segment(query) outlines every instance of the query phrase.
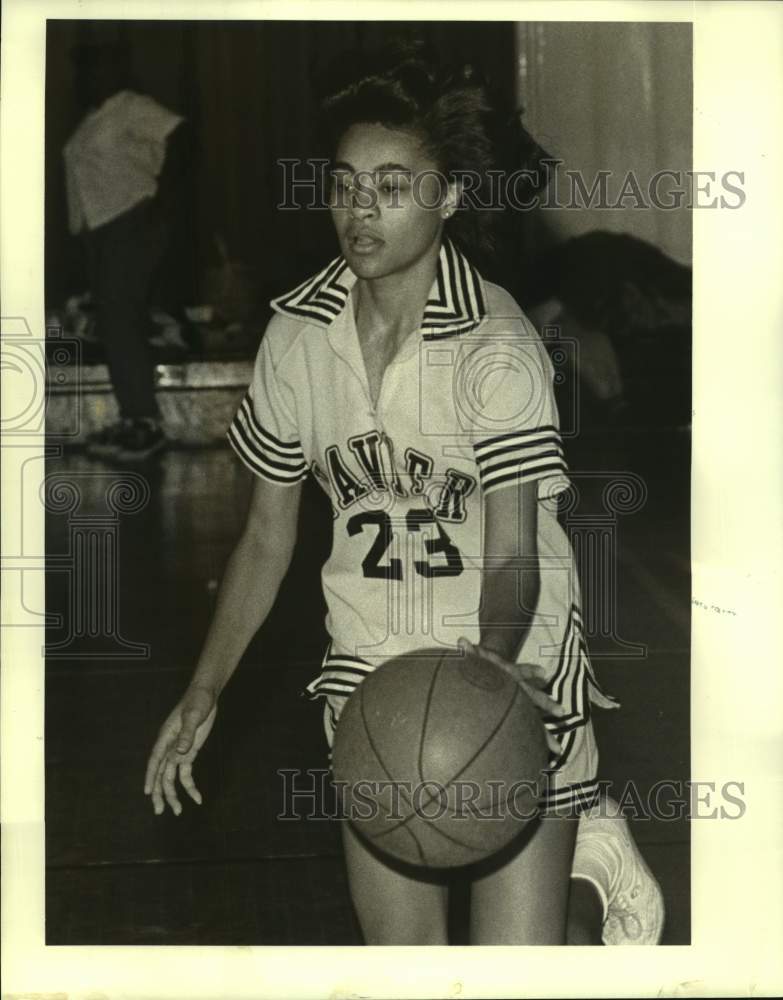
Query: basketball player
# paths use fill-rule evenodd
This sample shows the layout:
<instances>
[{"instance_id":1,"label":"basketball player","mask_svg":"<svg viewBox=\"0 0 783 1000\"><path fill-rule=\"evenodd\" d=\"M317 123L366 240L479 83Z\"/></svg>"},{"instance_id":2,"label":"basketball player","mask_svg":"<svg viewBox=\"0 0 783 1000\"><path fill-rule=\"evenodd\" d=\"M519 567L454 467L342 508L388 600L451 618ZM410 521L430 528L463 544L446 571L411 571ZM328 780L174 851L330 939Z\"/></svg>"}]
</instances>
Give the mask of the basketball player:
<instances>
[{"instance_id":1,"label":"basketball player","mask_svg":"<svg viewBox=\"0 0 783 1000\"><path fill-rule=\"evenodd\" d=\"M271 608L293 552L302 480L311 471L331 500L334 515L332 552L322 572L331 643L310 694L324 699L325 733L330 744L345 700L368 672L393 656L430 645L473 647L515 675L542 712L553 754L536 831L507 863L472 882L470 941L479 944L589 943L602 937L609 943L658 943L662 922L661 894L629 838L622 818L582 820L582 847L575 847L579 814L596 808L597 756L589 705L614 705L600 690L587 657L573 555L556 515L555 495L568 484L551 388L552 366L531 324L505 290L484 280L458 244L473 221L456 174L482 176L493 166L492 114L480 85L467 75L445 76L414 50L340 86L322 106L335 134L331 210L342 255L279 300L258 354L252 383L229 432L231 444L256 477L246 528L229 562L204 648L189 688L164 724L149 761L145 789L159 815L167 803L180 814L175 779L200 803L191 766L215 720L217 697ZM367 944L447 944L447 889L436 881L405 874L372 852L346 822L343 838L351 893Z\"/></svg>"}]
</instances>

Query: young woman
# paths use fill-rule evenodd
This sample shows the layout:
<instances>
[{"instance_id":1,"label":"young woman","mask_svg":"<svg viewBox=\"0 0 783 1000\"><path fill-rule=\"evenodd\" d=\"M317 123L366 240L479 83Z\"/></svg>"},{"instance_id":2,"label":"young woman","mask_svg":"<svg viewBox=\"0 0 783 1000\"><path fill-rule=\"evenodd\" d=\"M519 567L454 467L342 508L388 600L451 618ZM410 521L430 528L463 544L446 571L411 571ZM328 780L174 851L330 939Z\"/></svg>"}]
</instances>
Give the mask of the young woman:
<instances>
[{"instance_id":1,"label":"young woman","mask_svg":"<svg viewBox=\"0 0 783 1000\"><path fill-rule=\"evenodd\" d=\"M340 85L321 108L334 133L331 210L341 253L324 270L279 299L259 351L252 384L229 432L231 444L257 477L245 530L228 564L212 625L190 686L165 723L150 758L145 787L158 814L166 802L179 814L175 777L195 801L201 801L192 776L192 762L214 723L218 695L271 608L294 549L301 483L310 470L331 498L334 515L332 552L322 572L331 643L310 694L324 698L326 735L330 743L344 702L363 677L387 658L425 646L473 646L515 675L542 711L552 750L551 774L536 829L501 865L476 875L471 889L471 940L476 943L565 944L570 892L569 941L597 941L620 889L644 888L629 944L658 937L661 925L644 863L634 858L620 875L616 861L608 867L592 837L582 880L571 880L578 813L595 804L597 755L590 717L590 701L612 705L598 689L585 651L573 554L556 515L555 493L568 485L551 389L553 370L534 329L505 290L484 280L456 243L475 221L465 195L495 166L497 124L482 88L470 75L442 73L415 51L386 61L376 56L372 70ZM351 894L367 944L446 944L447 891L440 882L398 868L370 849L346 822L343 837ZM612 820L615 843L625 835Z\"/></svg>"}]
</instances>

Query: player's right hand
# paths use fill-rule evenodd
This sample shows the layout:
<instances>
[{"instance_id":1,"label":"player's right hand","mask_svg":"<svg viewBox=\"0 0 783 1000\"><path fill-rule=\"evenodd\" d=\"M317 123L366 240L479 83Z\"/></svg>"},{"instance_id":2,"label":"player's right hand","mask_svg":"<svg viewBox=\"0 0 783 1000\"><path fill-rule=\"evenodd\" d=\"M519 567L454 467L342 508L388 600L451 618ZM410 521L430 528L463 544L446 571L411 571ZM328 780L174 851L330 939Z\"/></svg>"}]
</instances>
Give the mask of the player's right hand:
<instances>
[{"instance_id":1,"label":"player's right hand","mask_svg":"<svg viewBox=\"0 0 783 1000\"><path fill-rule=\"evenodd\" d=\"M511 663L493 651L471 642L463 636L458 641L458 645L465 651L481 657L491 662L507 673L523 688L530 699L543 716L557 717L563 714L563 707L546 692L547 682L542 666L534 663ZM548 748L558 755L562 752L562 747L556 736L545 726L544 731Z\"/></svg>"},{"instance_id":2,"label":"player's right hand","mask_svg":"<svg viewBox=\"0 0 783 1000\"><path fill-rule=\"evenodd\" d=\"M162 725L147 764L144 788L145 795L151 796L154 811L156 815L162 814L165 808L164 799L177 817L182 811L175 783L177 777L187 793L197 804L201 804L202 798L193 780L192 764L198 752L208 737L216 716L217 706L215 695L208 688L190 687Z\"/></svg>"}]
</instances>

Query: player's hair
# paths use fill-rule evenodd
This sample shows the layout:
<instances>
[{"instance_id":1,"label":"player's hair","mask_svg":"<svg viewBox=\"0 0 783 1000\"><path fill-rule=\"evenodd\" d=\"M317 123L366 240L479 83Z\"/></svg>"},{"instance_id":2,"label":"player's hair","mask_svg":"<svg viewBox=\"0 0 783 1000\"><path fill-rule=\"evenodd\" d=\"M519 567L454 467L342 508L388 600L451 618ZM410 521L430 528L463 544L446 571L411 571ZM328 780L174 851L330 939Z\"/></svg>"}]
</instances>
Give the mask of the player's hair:
<instances>
[{"instance_id":1,"label":"player's hair","mask_svg":"<svg viewBox=\"0 0 783 1000\"><path fill-rule=\"evenodd\" d=\"M474 64L448 65L440 62L434 49L423 41L390 42L381 48L345 54L319 81L321 139L332 156L344 131L356 123L374 123L415 133L440 170L449 180L467 171L473 175L476 188L447 222L447 233L467 250L490 251L493 245L492 222L504 204L495 200L504 186L491 184L490 171L532 171L516 188L518 200L546 186L548 156L522 125L522 111L502 114L481 71ZM481 208L489 202L492 193L494 209Z\"/></svg>"}]
</instances>

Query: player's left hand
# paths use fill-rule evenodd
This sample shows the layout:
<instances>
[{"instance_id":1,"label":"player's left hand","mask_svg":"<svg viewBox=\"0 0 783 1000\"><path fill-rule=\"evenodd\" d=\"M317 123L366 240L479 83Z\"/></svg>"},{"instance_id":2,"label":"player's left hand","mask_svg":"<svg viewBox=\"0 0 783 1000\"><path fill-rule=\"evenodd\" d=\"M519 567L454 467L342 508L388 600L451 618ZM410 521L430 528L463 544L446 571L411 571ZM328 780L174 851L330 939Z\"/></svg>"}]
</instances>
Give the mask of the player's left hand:
<instances>
[{"instance_id":1,"label":"player's left hand","mask_svg":"<svg viewBox=\"0 0 783 1000\"><path fill-rule=\"evenodd\" d=\"M545 692L547 682L543 668L538 665L530 663L511 663L495 652L461 637L458 641L458 646L466 652L474 654L492 663L507 673L522 686L528 696L544 717L556 717L563 714L562 706ZM562 749L555 736L545 726L545 732L549 749L559 754Z\"/></svg>"},{"instance_id":2,"label":"player's left hand","mask_svg":"<svg viewBox=\"0 0 783 1000\"><path fill-rule=\"evenodd\" d=\"M177 775L183 788L194 802L201 804L201 794L195 784L192 773L193 762L208 736L215 720L217 709L216 697L211 690L192 684L163 724L149 758L145 776L144 793L151 797L155 815L161 815L165 808L164 800L178 817L182 811L176 788Z\"/></svg>"}]
</instances>

